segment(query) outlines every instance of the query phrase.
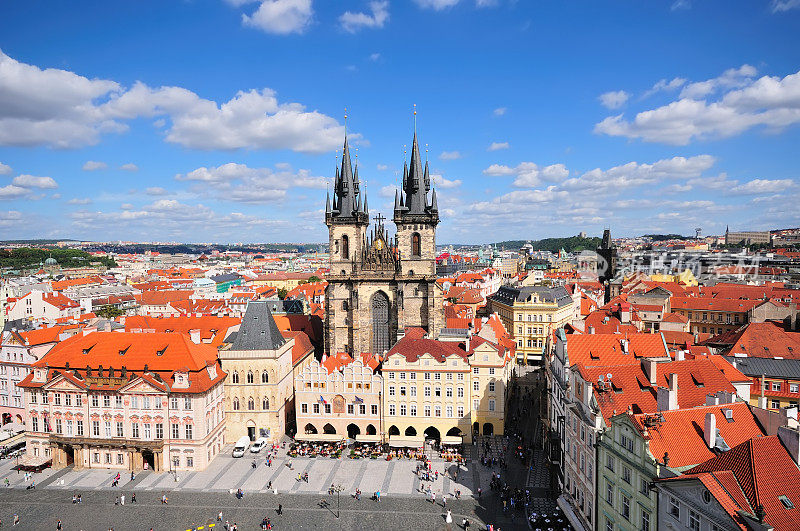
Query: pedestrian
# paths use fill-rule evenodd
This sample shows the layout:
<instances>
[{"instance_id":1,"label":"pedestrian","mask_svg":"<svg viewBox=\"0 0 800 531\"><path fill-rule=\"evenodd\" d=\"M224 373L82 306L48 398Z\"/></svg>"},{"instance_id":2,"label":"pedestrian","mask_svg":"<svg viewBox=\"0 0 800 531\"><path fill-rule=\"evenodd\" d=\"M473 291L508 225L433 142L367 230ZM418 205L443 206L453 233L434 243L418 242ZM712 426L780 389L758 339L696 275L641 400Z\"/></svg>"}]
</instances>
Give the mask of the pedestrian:
<instances>
[{"instance_id":1,"label":"pedestrian","mask_svg":"<svg viewBox=\"0 0 800 531\"><path fill-rule=\"evenodd\" d=\"M132 482L135 478L135 475L133 471L131 471L130 479Z\"/></svg>"},{"instance_id":2,"label":"pedestrian","mask_svg":"<svg viewBox=\"0 0 800 531\"><path fill-rule=\"evenodd\" d=\"M161 503L164 504L168 504L168 499L166 495L167 494L163 494L162 496Z\"/></svg>"},{"instance_id":3,"label":"pedestrian","mask_svg":"<svg viewBox=\"0 0 800 531\"><path fill-rule=\"evenodd\" d=\"M56 527L57 531L61 531L62 529L62 523L60 519L57 521L57 525Z\"/></svg>"},{"instance_id":4,"label":"pedestrian","mask_svg":"<svg viewBox=\"0 0 800 531\"><path fill-rule=\"evenodd\" d=\"M18 514L15 513L13 517L13 526L14 526L18 525L20 520Z\"/></svg>"},{"instance_id":5,"label":"pedestrian","mask_svg":"<svg viewBox=\"0 0 800 531\"><path fill-rule=\"evenodd\" d=\"M431 492L430 495L431 499L431 503L435 505L436 498L436 494L433 492Z\"/></svg>"},{"instance_id":6,"label":"pedestrian","mask_svg":"<svg viewBox=\"0 0 800 531\"><path fill-rule=\"evenodd\" d=\"M120 496L120 503L123 507L125 504L125 496L124 494Z\"/></svg>"},{"instance_id":7,"label":"pedestrian","mask_svg":"<svg viewBox=\"0 0 800 531\"><path fill-rule=\"evenodd\" d=\"M446 514L446 516L445 520L447 524L451 524L453 521L452 517L451 512L449 509Z\"/></svg>"},{"instance_id":8,"label":"pedestrian","mask_svg":"<svg viewBox=\"0 0 800 531\"><path fill-rule=\"evenodd\" d=\"M469 527L470 523L468 519L466 518L464 518L462 524L463 529L466 531Z\"/></svg>"},{"instance_id":9,"label":"pedestrian","mask_svg":"<svg viewBox=\"0 0 800 531\"><path fill-rule=\"evenodd\" d=\"M115 506L119 505L119 496L116 496L115 499Z\"/></svg>"},{"instance_id":10,"label":"pedestrian","mask_svg":"<svg viewBox=\"0 0 800 531\"><path fill-rule=\"evenodd\" d=\"M442 499L442 504L443 508L446 508L447 499L447 495L445 494L443 494Z\"/></svg>"},{"instance_id":11,"label":"pedestrian","mask_svg":"<svg viewBox=\"0 0 800 531\"><path fill-rule=\"evenodd\" d=\"M282 515L282 504L279 504L278 506L277 513L278 515Z\"/></svg>"},{"instance_id":12,"label":"pedestrian","mask_svg":"<svg viewBox=\"0 0 800 531\"><path fill-rule=\"evenodd\" d=\"M136 503L136 495L134 491L131 496L131 501L132 503Z\"/></svg>"},{"instance_id":13,"label":"pedestrian","mask_svg":"<svg viewBox=\"0 0 800 531\"><path fill-rule=\"evenodd\" d=\"M74 494L73 493L72 499L72 503L75 504L77 503L77 496Z\"/></svg>"},{"instance_id":14,"label":"pedestrian","mask_svg":"<svg viewBox=\"0 0 800 531\"><path fill-rule=\"evenodd\" d=\"M217 516L217 522L222 521L222 511L220 511Z\"/></svg>"},{"instance_id":15,"label":"pedestrian","mask_svg":"<svg viewBox=\"0 0 800 531\"><path fill-rule=\"evenodd\" d=\"M79 504L82 503L82 494L78 494L78 502Z\"/></svg>"},{"instance_id":16,"label":"pedestrian","mask_svg":"<svg viewBox=\"0 0 800 531\"><path fill-rule=\"evenodd\" d=\"M482 490L479 486L477 493L478 491L478 496L479 500L481 498Z\"/></svg>"}]
</instances>

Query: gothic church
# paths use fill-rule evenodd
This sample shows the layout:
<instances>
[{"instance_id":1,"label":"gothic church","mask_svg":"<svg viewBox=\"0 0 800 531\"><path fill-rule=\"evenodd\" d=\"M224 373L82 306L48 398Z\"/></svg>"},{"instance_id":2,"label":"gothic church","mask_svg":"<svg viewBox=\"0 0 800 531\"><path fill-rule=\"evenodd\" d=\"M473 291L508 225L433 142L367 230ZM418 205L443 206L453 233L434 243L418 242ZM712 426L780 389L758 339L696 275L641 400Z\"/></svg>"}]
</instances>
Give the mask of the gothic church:
<instances>
[{"instance_id":1,"label":"gothic church","mask_svg":"<svg viewBox=\"0 0 800 531\"><path fill-rule=\"evenodd\" d=\"M366 193L361 190L357 166L352 169L347 137L344 143L341 165L337 164L332 204L329 193L326 203L325 221L329 229L330 272L327 278L325 332L325 351L328 355L343 352L353 355L364 353L382 354L391 348L408 327L420 327L426 330L430 338L436 338L440 329L445 326L441 289L436 284L436 227L439 221L436 191L432 191L427 160L423 168L415 132L410 164L404 164L402 190L396 193L393 220L396 227L394 238L389 237L383 223L384 219L379 213L371 230Z\"/></svg>"}]
</instances>

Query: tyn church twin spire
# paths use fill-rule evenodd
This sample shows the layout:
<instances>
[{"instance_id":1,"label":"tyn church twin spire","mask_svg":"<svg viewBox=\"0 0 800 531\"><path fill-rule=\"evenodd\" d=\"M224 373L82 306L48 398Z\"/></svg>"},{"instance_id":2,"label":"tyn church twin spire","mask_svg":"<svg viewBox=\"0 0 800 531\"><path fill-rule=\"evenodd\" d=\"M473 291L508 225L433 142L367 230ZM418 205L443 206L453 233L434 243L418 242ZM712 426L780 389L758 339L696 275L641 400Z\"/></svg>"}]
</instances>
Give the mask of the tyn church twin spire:
<instances>
[{"instance_id":1,"label":"tyn church twin spire","mask_svg":"<svg viewBox=\"0 0 800 531\"><path fill-rule=\"evenodd\" d=\"M368 222L369 214L366 193L364 193L363 203L358 172L358 165L353 171L347 138L345 136L341 165L337 163L335 175L333 205L331 205L329 193L326 199L326 218L335 218L343 221Z\"/></svg>"},{"instance_id":2,"label":"tyn church twin spire","mask_svg":"<svg viewBox=\"0 0 800 531\"><path fill-rule=\"evenodd\" d=\"M431 189L429 166L427 159L423 171L419 150L416 131L413 140L410 165L404 163L402 190L396 193L394 210L396 220L408 215L413 216L438 217L438 207L435 188L432 193L430 203L428 201L428 193Z\"/></svg>"}]
</instances>

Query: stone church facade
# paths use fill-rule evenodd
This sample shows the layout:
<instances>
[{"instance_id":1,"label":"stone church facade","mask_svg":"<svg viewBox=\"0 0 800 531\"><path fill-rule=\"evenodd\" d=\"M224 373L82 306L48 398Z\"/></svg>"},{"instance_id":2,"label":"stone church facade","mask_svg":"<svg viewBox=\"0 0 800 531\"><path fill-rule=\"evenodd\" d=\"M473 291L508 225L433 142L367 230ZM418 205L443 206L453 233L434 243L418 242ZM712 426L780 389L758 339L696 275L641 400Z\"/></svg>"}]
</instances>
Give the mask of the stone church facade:
<instances>
[{"instance_id":1,"label":"stone church facade","mask_svg":"<svg viewBox=\"0 0 800 531\"><path fill-rule=\"evenodd\" d=\"M332 204L329 196L326 202L325 220L329 230L330 268L326 293L325 352L330 355L338 352L382 354L390 349L403 334L406 328L417 327L425 329L431 339L436 338L440 329L445 326L441 290L436 284L436 227L439 221L436 191L431 189L428 163L422 164L415 133L410 163L404 165L402 189L396 193L393 219L396 229L394 237L389 236L383 223L385 219L379 213L371 230L367 197L360 187L358 168L352 169L348 143L345 137L341 166L337 165Z\"/></svg>"}]
</instances>

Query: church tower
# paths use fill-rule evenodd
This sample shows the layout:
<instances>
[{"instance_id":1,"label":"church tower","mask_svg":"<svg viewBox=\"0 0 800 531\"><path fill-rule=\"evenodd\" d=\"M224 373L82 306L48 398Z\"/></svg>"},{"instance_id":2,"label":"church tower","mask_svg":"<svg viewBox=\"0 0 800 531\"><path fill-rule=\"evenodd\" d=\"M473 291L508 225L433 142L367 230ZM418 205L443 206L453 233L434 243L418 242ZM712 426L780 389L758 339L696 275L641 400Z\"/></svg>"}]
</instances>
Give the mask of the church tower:
<instances>
[{"instance_id":1,"label":"church tower","mask_svg":"<svg viewBox=\"0 0 800 531\"><path fill-rule=\"evenodd\" d=\"M389 236L384 225L385 218L379 213L370 231L366 195L359 190L358 168L352 171L348 145L346 139L341 164L336 169L333 203L327 198L325 220L329 229L330 271L327 277L325 328L325 351L328 355L345 352L351 355L362 353L382 354L391 348L407 327L425 328L430 338L435 338L444 324L441 288L436 285L436 259L435 232L439 220L436 195L431 189L428 166L423 167L415 134L410 166L405 166L402 189L396 195L393 219L397 229L394 239Z\"/></svg>"}]
</instances>

